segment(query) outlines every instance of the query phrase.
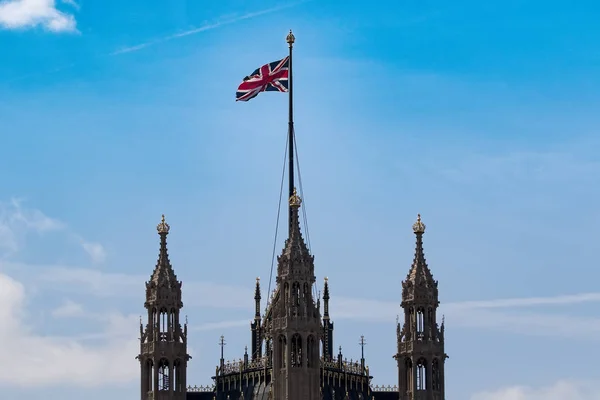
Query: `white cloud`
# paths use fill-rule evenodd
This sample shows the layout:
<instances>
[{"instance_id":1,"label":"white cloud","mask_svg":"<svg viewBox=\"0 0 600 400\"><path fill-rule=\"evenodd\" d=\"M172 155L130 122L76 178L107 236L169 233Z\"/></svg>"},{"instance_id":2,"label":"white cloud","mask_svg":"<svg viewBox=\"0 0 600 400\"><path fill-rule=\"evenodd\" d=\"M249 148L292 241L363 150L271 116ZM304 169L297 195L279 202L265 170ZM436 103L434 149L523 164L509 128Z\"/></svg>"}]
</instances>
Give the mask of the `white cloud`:
<instances>
[{"instance_id":1,"label":"white cloud","mask_svg":"<svg viewBox=\"0 0 600 400\"><path fill-rule=\"evenodd\" d=\"M107 273L97 270L79 268L35 266L35 269L41 271L37 278L43 282L49 283L62 284L52 286L56 289L88 294L101 297L126 296L130 296L139 297L140 292L144 287L144 282L148 280L150 276L131 275L116 273ZM17 268L21 264L9 264L10 267ZM26 268L26 266L20 266Z\"/></svg>"},{"instance_id":2,"label":"white cloud","mask_svg":"<svg viewBox=\"0 0 600 400\"><path fill-rule=\"evenodd\" d=\"M223 321L207 323L196 326L190 327L190 331L206 331L224 329L245 326L247 326L251 323L250 318L242 320Z\"/></svg>"},{"instance_id":3,"label":"white cloud","mask_svg":"<svg viewBox=\"0 0 600 400\"><path fill-rule=\"evenodd\" d=\"M25 292L22 284L0 273L0 341L3 345L0 354L0 363L6 365L10 364L11 368L0 375L0 385L21 386L25 387L38 386L66 385L99 386L106 383L127 382L136 378L138 373L137 363L133 357L139 350L139 344L135 338L136 326L131 322L136 320L132 317L116 316L108 320L106 331L109 338L100 345L84 345L79 339L48 337L33 333L21 318L23 314L25 302Z\"/></svg>"},{"instance_id":4,"label":"white cloud","mask_svg":"<svg viewBox=\"0 0 600 400\"><path fill-rule=\"evenodd\" d=\"M552 336L577 339L596 340L600 339L600 318L592 317L566 315L557 313L533 312L522 312L523 308L546 305L561 305L600 301L600 293L588 293L573 295L564 295L549 297L502 299L479 301L473 301L442 304L440 311L445 314L448 326L457 327L466 327L501 331L518 334L540 336ZM402 311L398 303L364 299L348 298L332 296L330 311L333 318L367 321L388 322L393 321ZM587 326L584 330L572 329L572 326ZM502 312L494 311L500 308L507 309Z\"/></svg>"},{"instance_id":5,"label":"white cloud","mask_svg":"<svg viewBox=\"0 0 600 400\"><path fill-rule=\"evenodd\" d=\"M74 0L61 0L62 3L66 4L75 8L75 9L79 9L80 7L80 5Z\"/></svg>"},{"instance_id":6,"label":"white cloud","mask_svg":"<svg viewBox=\"0 0 600 400\"><path fill-rule=\"evenodd\" d=\"M84 315L83 305L67 300L64 304L52 311L52 315L57 318L67 318L78 317Z\"/></svg>"},{"instance_id":7,"label":"white cloud","mask_svg":"<svg viewBox=\"0 0 600 400\"><path fill-rule=\"evenodd\" d=\"M0 3L0 27L8 29L16 29L31 28L39 26L53 32L71 32L76 31L76 22L73 15L57 9L55 0L5 0Z\"/></svg>"},{"instance_id":8,"label":"white cloud","mask_svg":"<svg viewBox=\"0 0 600 400\"><path fill-rule=\"evenodd\" d=\"M492 391L482 392L472 395L470 400L566 400L600 400L600 385L597 383L562 380L550 386L538 388L526 386L516 386L508 387Z\"/></svg>"},{"instance_id":9,"label":"white cloud","mask_svg":"<svg viewBox=\"0 0 600 400\"><path fill-rule=\"evenodd\" d=\"M99 243L92 242L88 242L82 239L81 244L83 248L88 254L94 263L102 263L106 258L106 252L103 246Z\"/></svg>"},{"instance_id":10,"label":"white cloud","mask_svg":"<svg viewBox=\"0 0 600 400\"><path fill-rule=\"evenodd\" d=\"M576 316L536 311L522 312L528 308L547 305L565 305L583 303L600 302L600 293L585 293L581 294L546 297L501 299L478 301L458 302L443 304L440 311L445 315L449 326L487 329L525 335L562 337L575 339L596 340L600 337L600 318L594 317ZM143 283L148 277L64 267L37 267L34 269L43 271L38 278L45 282L54 283L53 287L59 290L82 293L87 293L101 297L126 296L139 296ZM184 302L187 307L212 307L251 310L253 293L250 288L216 284L208 282L184 282ZM391 323L403 312L397 302L340 297L333 295L330 308L332 318ZM221 293L230 293L225 302L214 303L214 298ZM248 321L229 321L225 324L242 325ZM573 330L571 326L586 326L586 330ZM209 329L198 327L194 330ZM215 324L215 329L221 327Z\"/></svg>"},{"instance_id":11,"label":"white cloud","mask_svg":"<svg viewBox=\"0 0 600 400\"><path fill-rule=\"evenodd\" d=\"M22 201L16 199L12 199L8 202L0 202L0 250L4 250L12 253L20 250L24 241L25 237L28 232L34 232L40 234L52 231L56 231L64 229L65 225L61 222L45 215L40 211L35 209L27 209L22 207Z\"/></svg>"},{"instance_id":12,"label":"white cloud","mask_svg":"<svg viewBox=\"0 0 600 400\"><path fill-rule=\"evenodd\" d=\"M23 207L23 201L14 198L7 202L0 202L0 251L11 253L18 252L22 247L28 233L33 232L39 234L56 231L62 231L72 238L74 238L94 263L102 263L106 258L106 252L104 248L100 243L88 241L70 230L66 224L57 219L49 217L39 210L32 208Z\"/></svg>"},{"instance_id":13,"label":"white cloud","mask_svg":"<svg viewBox=\"0 0 600 400\"><path fill-rule=\"evenodd\" d=\"M118 273L109 273L97 270L59 266L21 266L11 263L10 268L29 268L42 271L37 278L46 283L56 283L55 288L73 292L86 293L101 297L109 297L120 296L137 298L143 290L144 284L150 277L150 273L146 275L133 275ZM183 299L186 306L252 309L253 290L245 287L218 284L212 282L183 282ZM213 301L216 297L221 297L222 292L230 294L217 304Z\"/></svg>"}]
</instances>

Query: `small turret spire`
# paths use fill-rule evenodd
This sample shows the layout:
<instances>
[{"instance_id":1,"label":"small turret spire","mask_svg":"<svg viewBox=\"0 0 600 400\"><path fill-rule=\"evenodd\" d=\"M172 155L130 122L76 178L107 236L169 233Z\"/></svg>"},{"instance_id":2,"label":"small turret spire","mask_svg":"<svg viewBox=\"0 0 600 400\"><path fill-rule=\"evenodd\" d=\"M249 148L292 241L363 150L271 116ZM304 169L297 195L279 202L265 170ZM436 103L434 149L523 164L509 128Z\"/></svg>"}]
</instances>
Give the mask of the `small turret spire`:
<instances>
[{"instance_id":1,"label":"small turret spire","mask_svg":"<svg viewBox=\"0 0 600 400\"><path fill-rule=\"evenodd\" d=\"M179 288L180 286L169 259L167 247L167 236L170 230L170 226L166 223L164 214L163 214L160 222L157 226L157 230L160 237L160 246L159 255L156 266L153 272L151 279L157 286L166 286L172 288Z\"/></svg>"},{"instance_id":2,"label":"small turret spire","mask_svg":"<svg viewBox=\"0 0 600 400\"><path fill-rule=\"evenodd\" d=\"M261 299L260 282L260 278L258 277L256 278L255 295L254 297L255 301L255 319L259 319L259 321L261 316L260 313L260 303Z\"/></svg>"},{"instance_id":3,"label":"small turret spire","mask_svg":"<svg viewBox=\"0 0 600 400\"><path fill-rule=\"evenodd\" d=\"M424 255L423 242L423 235L427 226L422 222L420 213L417 216L417 221L413 224L412 228L416 236L416 246L414 259L406 280L416 284L431 287L437 286L429 269Z\"/></svg>"},{"instance_id":4,"label":"small turret spire","mask_svg":"<svg viewBox=\"0 0 600 400\"><path fill-rule=\"evenodd\" d=\"M324 279L324 289L323 294L324 306L324 310L323 319L329 319L329 305L330 295L329 290L328 279L326 276Z\"/></svg>"}]
</instances>

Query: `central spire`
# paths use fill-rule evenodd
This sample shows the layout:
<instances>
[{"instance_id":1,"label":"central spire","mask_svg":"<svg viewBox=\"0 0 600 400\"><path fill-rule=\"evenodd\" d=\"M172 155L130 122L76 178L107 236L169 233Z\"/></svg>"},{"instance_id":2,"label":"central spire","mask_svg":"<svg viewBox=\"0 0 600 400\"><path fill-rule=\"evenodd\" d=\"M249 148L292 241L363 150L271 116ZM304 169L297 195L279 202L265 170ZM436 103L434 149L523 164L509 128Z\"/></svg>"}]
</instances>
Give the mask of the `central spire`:
<instances>
[{"instance_id":1,"label":"central spire","mask_svg":"<svg viewBox=\"0 0 600 400\"><path fill-rule=\"evenodd\" d=\"M303 260L310 257L310 253L302 235L300 225L299 211L302 201L295 188L293 188L292 195L289 200L290 214L290 219L289 236L285 243L285 245L282 256L284 256L292 260L296 259Z\"/></svg>"}]
</instances>

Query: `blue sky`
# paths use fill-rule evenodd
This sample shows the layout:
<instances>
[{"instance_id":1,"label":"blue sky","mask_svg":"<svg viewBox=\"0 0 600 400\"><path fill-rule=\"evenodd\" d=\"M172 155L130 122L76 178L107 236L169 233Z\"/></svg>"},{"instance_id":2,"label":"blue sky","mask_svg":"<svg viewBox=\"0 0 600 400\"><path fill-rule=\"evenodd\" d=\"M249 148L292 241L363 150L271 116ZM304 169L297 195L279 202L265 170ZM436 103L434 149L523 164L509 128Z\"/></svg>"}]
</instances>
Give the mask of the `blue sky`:
<instances>
[{"instance_id":1,"label":"blue sky","mask_svg":"<svg viewBox=\"0 0 600 400\"><path fill-rule=\"evenodd\" d=\"M360 357L359 336L366 335L366 358L377 384L396 384L394 323L399 310L400 286L413 258L414 238L410 227L419 212L427 226L425 254L439 284L447 335L447 391L449 399L488 400L600 400L597 366L600 331L597 255L600 216L599 61L599 6L587 1L572 6L557 1L445 2L270 1L112 0L98 1L0 0L0 178L0 362L11 366L0 378L5 399L129 399L138 397L138 317L143 314L144 284L156 262L158 243L155 227L163 212L171 226L169 250L177 274L184 282L184 302L191 329L189 383L206 385L219 359L218 337L226 335L226 358L240 358L249 339L254 277L268 281L287 120L286 95L269 93L243 104L233 102L239 80L260 65L286 56L285 36L291 27L297 38L294 61L296 130L309 226L319 285L329 276L336 343L348 358Z\"/></svg>"}]
</instances>

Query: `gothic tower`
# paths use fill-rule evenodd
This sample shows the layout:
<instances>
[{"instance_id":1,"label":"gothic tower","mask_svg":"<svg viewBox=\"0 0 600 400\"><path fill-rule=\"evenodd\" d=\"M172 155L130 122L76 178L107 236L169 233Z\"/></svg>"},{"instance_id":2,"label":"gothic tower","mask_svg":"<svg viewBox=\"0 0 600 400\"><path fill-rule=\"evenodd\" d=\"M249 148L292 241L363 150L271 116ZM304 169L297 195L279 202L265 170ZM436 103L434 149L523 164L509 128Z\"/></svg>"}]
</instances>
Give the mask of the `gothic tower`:
<instances>
[{"instance_id":1,"label":"gothic tower","mask_svg":"<svg viewBox=\"0 0 600 400\"><path fill-rule=\"evenodd\" d=\"M273 400L320 400L319 350L321 328L319 307L313 298L312 289L315 281L314 270L314 258L309 252L300 231L299 212L301 201L295 190L290 199L290 224L289 235L282 253L278 258L277 289L271 304L270 313L272 317L269 335L273 345Z\"/></svg>"},{"instance_id":2,"label":"gothic tower","mask_svg":"<svg viewBox=\"0 0 600 400\"><path fill-rule=\"evenodd\" d=\"M181 283L177 279L169 260L168 256L166 239L170 229L163 216L161 222L157 227L160 238L160 250L157 264L150 279L146 284L146 300L144 306L147 310L147 323L145 327L140 323L140 354L136 357L140 360L141 370L141 400L186 400L186 371L187 363L190 358L186 351L187 343L187 324L182 328L180 321L180 312L183 306L181 295Z\"/></svg>"},{"instance_id":3,"label":"gothic tower","mask_svg":"<svg viewBox=\"0 0 600 400\"><path fill-rule=\"evenodd\" d=\"M406 279L402 284L402 299L401 306L404 311L404 324L397 323L397 331L398 351L395 357L398 363L399 395L399 400L445 400L444 393L444 364L447 357L444 351L444 322L440 328L436 322L436 313L439 305L438 296L438 283L434 280L425 260L423 245L423 235L426 229L419 214L417 220L413 226L413 230L416 236L416 246L414 260Z\"/></svg>"}]
</instances>

